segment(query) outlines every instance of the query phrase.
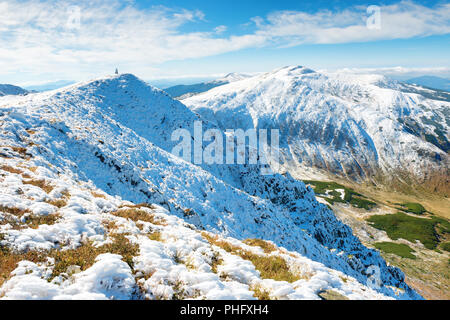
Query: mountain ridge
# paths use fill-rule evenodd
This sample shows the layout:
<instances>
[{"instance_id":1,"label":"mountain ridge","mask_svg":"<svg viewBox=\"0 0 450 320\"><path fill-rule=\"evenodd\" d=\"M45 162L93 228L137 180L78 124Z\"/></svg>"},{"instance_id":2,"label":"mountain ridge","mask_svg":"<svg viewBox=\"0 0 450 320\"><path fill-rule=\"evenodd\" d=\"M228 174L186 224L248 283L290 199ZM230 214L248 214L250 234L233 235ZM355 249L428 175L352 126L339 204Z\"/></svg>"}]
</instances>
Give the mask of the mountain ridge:
<instances>
[{"instance_id":1,"label":"mountain ridge","mask_svg":"<svg viewBox=\"0 0 450 320\"><path fill-rule=\"evenodd\" d=\"M326 176L334 175L352 181L373 183L377 185L400 186L408 187L423 184L429 192L436 192L448 195L449 169L449 142L448 127L450 120L447 112L450 102L441 99L440 93L403 84L380 75L359 75L317 72L300 66L282 68L248 79L218 87L181 101L211 121L217 121L222 129L235 127L250 128L280 128L283 154L283 169L298 178L308 178L308 170Z\"/></svg>"},{"instance_id":2,"label":"mountain ridge","mask_svg":"<svg viewBox=\"0 0 450 320\"><path fill-rule=\"evenodd\" d=\"M11 95L24 95L29 93L29 91L17 86L9 84L0 84L0 96Z\"/></svg>"},{"instance_id":3,"label":"mountain ridge","mask_svg":"<svg viewBox=\"0 0 450 320\"><path fill-rule=\"evenodd\" d=\"M222 77L211 81L188 85L178 85L169 87L164 90L168 93L174 98L181 99L201 93L209 90L213 88L250 77L249 75L237 73L230 73Z\"/></svg>"},{"instance_id":4,"label":"mountain ridge","mask_svg":"<svg viewBox=\"0 0 450 320\"><path fill-rule=\"evenodd\" d=\"M147 202L162 206L171 213L196 226L221 235L239 238L263 238L356 278L362 284L371 276L365 273L368 267L373 266L380 268L383 285L378 291L391 297L416 299L421 297L404 283L404 276L399 269L387 266L377 251L367 249L353 235L351 229L341 223L327 207L317 202L312 190L299 181L279 175L264 177L259 174L259 168L246 165L230 168L204 165L200 167L186 162L169 153L174 143L170 139L170 132L181 125L192 131L192 121L202 119L181 103L172 99L161 90L152 87L133 76L128 74L107 77L67 87L59 90L22 97L4 97L0 101L4 130L2 138L5 144L26 149L29 154L38 159L36 165L45 167L51 177L61 173L76 181L92 185L111 195L136 203ZM213 128L216 123L205 121L205 126Z\"/></svg>"}]
</instances>

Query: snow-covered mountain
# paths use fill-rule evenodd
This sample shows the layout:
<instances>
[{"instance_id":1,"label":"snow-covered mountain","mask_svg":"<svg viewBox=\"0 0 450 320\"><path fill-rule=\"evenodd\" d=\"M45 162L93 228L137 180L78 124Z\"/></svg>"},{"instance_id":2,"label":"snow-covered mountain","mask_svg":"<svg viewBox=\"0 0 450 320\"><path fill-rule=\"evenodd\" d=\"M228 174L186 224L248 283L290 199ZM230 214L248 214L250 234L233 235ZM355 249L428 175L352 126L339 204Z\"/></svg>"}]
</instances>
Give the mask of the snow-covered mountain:
<instances>
[{"instance_id":1,"label":"snow-covered mountain","mask_svg":"<svg viewBox=\"0 0 450 320\"><path fill-rule=\"evenodd\" d=\"M75 81L69 80L60 80L51 82L27 86L25 88L28 90L40 92L53 90L61 88L75 83Z\"/></svg>"},{"instance_id":2,"label":"snow-covered mountain","mask_svg":"<svg viewBox=\"0 0 450 320\"><path fill-rule=\"evenodd\" d=\"M185 128L193 132L193 122L202 118L184 105L127 73L78 84L54 91L24 96L8 96L0 98L1 151L0 244L26 261L26 251L41 249L48 250L48 259L21 263L0 290L0 296L16 297L23 291L23 297L76 297L80 294L99 298L105 291L102 285L110 288L106 297L131 298L138 287L146 297L174 297L174 288L197 292L197 297L250 297L256 284L273 297L318 298L321 291L332 289L347 297L380 298L378 294L401 299L417 299L421 297L405 284L403 273L398 269L387 265L378 252L363 246L349 227L340 222L326 206L317 202L312 189L287 175L260 176L258 167L249 165L194 165L170 154L175 142L170 141L174 129ZM239 241L250 238L264 239L286 249L273 249L287 263L295 281L290 284L258 274L256 265L238 253L243 244ZM97 252L95 248L112 242L113 251L97 257L92 266L68 279L76 264L57 277L50 276L59 268L59 249L75 250L81 246L83 252ZM128 267L116 254L124 246L123 241L137 245L133 257L128 257ZM379 275L380 287L368 288L365 284L373 282L373 274ZM125 235L120 246L113 243L117 233ZM216 123L204 119L204 128L214 128ZM150 203L152 208L147 211L136 203ZM159 240L149 240L154 232L161 232ZM137 228L135 221L144 221L143 228ZM234 250L222 241L228 241L239 249ZM293 251L292 258L300 260L291 261L286 250ZM111 276L121 280L117 283L110 283ZM47 224L50 215L57 220ZM212 233L202 236L201 229ZM31 280L37 286L26 286ZM218 251L218 257L212 255L212 251Z\"/></svg>"},{"instance_id":3,"label":"snow-covered mountain","mask_svg":"<svg viewBox=\"0 0 450 320\"><path fill-rule=\"evenodd\" d=\"M250 77L250 75L237 73L230 73L225 76L221 78L206 82L188 85L178 85L163 89L173 97L180 99L192 96L209 90L213 88L244 79Z\"/></svg>"},{"instance_id":4,"label":"snow-covered mountain","mask_svg":"<svg viewBox=\"0 0 450 320\"><path fill-rule=\"evenodd\" d=\"M449 195L449 153L450 97L441 92L394 81L379 75L359 75L317 72L304 67L286 67L277 70L216 88L204 93L182 100L187 106L204 117L217 123L222 128L273 128L280 129L281 159L283 169L298 178L324 177L337 176L354 180L388 184L405 187L424 186L429 190Z\"/></svg>"},{"instance_id":5,"label":"snow-covered mountain","mask_svg":"<svg viewBox=\"0 0 450 320\"><path fill-rule=\"evenodd\" d=\"M8 84L0 84L0 96L11 95L24 95L29 93L30 92L20 87Z\"/></svg>"}]
</instances>

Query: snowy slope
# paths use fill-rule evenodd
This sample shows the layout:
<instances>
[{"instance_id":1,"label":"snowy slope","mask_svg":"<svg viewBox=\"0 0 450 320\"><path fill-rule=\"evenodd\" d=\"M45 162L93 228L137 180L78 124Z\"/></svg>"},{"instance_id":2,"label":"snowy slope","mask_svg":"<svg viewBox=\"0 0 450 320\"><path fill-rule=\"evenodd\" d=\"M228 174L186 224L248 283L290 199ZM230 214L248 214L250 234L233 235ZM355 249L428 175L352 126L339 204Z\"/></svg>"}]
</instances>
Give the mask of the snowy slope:
<instances>
[{"instance_id":1,"label":"snowy slope","mask_svg":"<svg viewBox=\"0 0 450 320\"><path fill-rule=\"evenodd\" d=\"M392 183L402 181L411 185L424 182L431 190L448 193L449 177L449 150L450 100L439 92L390 80L380 75L359 75L317 72L303 67L286 67L254 77L219 87L193 97L181 101L210 121L216 121L223 128L276 128L280 130L280 142L282 146L282 161L284 169L297 177L306 178L311 174L336 175L354 180Z\"/></svg>"},{"instance_id":2,"label":"snowy slope","mask_svg":"<svg viewBox=\"0 0 450 320\"><path fill-rule=\"evenodd\" d=\"M11 95L24 95L30 92L20 87L8 84L0 84L0 96Z\"/></svg>"},{"instance_id":3,"label":"snowy slope","mask_svg":"<svg viewBox=\"0 0 450 320\"><path fill-rule=\"evenodd\" d=\"M421 298L406 285L401 271L386 264L377 251L366 249L352 233L351 229L341 223L327 207L317 202L311 189L287 175L261 176L256 168L249 166L195 166L180 159L169 153L175 143L169 140L173 130L180 127L192 130L193 121L202 119L181 103L172 99L163 91L153 88L131 75L120 75L83 83L57 90L23 97L0 97L1 143L0 158L12 167L25 166L36 171L46 180L55 185L63 181L71 187L76 185L91 189L99 189L111 196L136 203L153 203L166 209L165 214L175 215L194 225L198 229L238 239L259 238L272 241L276 244L325 266L343 273L365 285L369 275L365 272L372 266L379 267L383 286L376 291L392 297L406 299ZM69 205L73 228L67 226L57 232L52 232L47 228L19 231L1 225L2 233L6 231L7 245L15 249L40 248L46 249L57 248L63 243L73 247L80 243L80 237L93 237L103 231L95 220L97 211L89 196L70 191L78 195ZM20 204L31 208L37 200L37 213L48 214L56 210L45 205L46 195L33 187L28 194L19 192L17 186L24 182L23 176L6 174L3 178L5 194L1 199L0 206L7 208ZM99 205L106 212L115 211L118 205L107 202ZM107 263L118 262L115 257L106 257ZM205 128L214 127L214 122L205 122Z\"/></svg>"},{"instance_id":4,"label":"snowy slope","mask_svg":"<svg viewBox=\"0 0 450 320\"><path fill-rule=\"evenodd\" d=\"M259 272L251 262L242 258L237 254L228 252L209 240L215 235L203 232L170 214L166 209L155 205L141 207L108 195L88 184L78 183L62 173L56 179L52 172L44 167L34 167L36 159L25 162L20 155L11 153L11 157L1 159L1 170L2 206L30 209L19 220L16 214L7 213L5 207L0 214L0 222L7 220L7 225L1 224L2 247L34 253L33 258L22 260L0 287L0 298L6 299L175 299L255 299L254 294L256 290L267 292L271 299L318 299L321 291L332 290L349 299L389 299L362 284L354 279L295 253L274 247L269 255L257 246L250 246L231 238L216 238L218 240L259 256L279 257L299 280L291 283L262 278ZM67 257L76 253L84 259L86 250L99 250L91 264L79 266L75 264L67 265L62 269L60 259L51 253L64 249ZM129 261L124 259L125 251L113 253L100 251L108 244L117 243L117 239L131 248L133 255ZM27 179L44 180L54 188L48 194L39 187L22 183L24 175ZM33 229L26 222L33 217L56 217L54 224L42 223ZM143 213L143 220L123 218L119 213L134 210ZM220 259L221 263L214 268L214 264ZM10 172L14 166L17 172Z\"/></svg>"},{"instance_id":5,"label":"snowy slope","mask_svg":"<svg viewBox=\"0 0 450 320\"><path fill-rule=\"evenodd\" d=\"M250 77L250 75L235 73L230 73L225 76L221 78L211 81L189 85L178 85L163 89L173 97L181 99L195 95L209 90L213 88L244 79Z\"/></svg>"}]
</instances>

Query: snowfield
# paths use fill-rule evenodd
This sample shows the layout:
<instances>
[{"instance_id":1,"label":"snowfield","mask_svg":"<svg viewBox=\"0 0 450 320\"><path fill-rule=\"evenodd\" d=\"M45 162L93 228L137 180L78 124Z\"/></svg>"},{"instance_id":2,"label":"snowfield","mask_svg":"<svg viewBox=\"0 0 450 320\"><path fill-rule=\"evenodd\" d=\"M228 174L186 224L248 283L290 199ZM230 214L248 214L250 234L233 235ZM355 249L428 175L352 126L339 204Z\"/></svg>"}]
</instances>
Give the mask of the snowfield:
<instances>
[{"instance_id":1,"label":"snowfield","mask_svg":"<svg viewBox=\"0 0 450 320\"><path fill-rule=\"evenodd\" d=\"M297 178L308 178L314 176L338 176L342 178L408 187L421 184L434 192L448 193L450 160L449 155L450 95L437 91L397 82L380 75L361 75L319 72L300 66L292 66L279 69L250 78L234 82L182 100L184 104L207 119L215 122L223 129L239 127L245 129L251 128L262 129L279 128L283 169Z\"/></svg>"},{"instance_id":2,"label":"snowfield","mask_svg":"<svg viewBox=\"0 0 450 320\"><path fill-rule=\"evenodd\" d=\"M320 299L324 292L350 299L422 299L419 295L407 286L401 270L387 265L378 252L363 246L348 227L338 220L326 206L317 202L312 189L288 175L261 176L258 168L250 165L220 166L207 165L197 166L169 154L175 143L169 138L176 128L192 129L194 120L203 120L205 128L217 127L215 119L208 121L162 91L146 84L131 74L103 78L44 93L0 97L0 263L0 297L7 299L248 299L258 298L285 299ZM370 271L379 270L379 286L367 286L374 280Z\"/></svg>"}]
</instances>

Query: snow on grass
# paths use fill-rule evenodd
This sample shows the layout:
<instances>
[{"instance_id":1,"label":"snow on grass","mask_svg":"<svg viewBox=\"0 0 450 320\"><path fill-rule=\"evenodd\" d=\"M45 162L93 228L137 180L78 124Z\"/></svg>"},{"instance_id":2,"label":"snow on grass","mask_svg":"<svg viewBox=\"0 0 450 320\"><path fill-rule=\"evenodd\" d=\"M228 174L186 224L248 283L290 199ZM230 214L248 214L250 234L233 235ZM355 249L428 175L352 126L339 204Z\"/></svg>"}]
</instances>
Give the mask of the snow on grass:
<instances>
[{"instance_id":1,"label":"snow on grass","mask_svg":"<svg viewBox=\"0 0 450 320\"><path fill-rule=\"evenodd\" d=\"M0 98L0 169L0 190L0 245L5 251L0 264L9 264L0 293L5 298L17 297L21 291L24 298L47 298L52 299L72 297L88 298L209 299L240 299L266 295L271 298L318 299L319 290L332 289L357 298L386 298L384 294L393 296L393 290L383 287L378 294L365 286L364 268L372 264L380 266L385 284L406 288L403 298L419 298L405 285L400 270L387 266L377 252L364 247L332 213L315 201L313 192L305 188L303 183L284 176L262 177L255 168L239 166L231 168L194 166L168 153L173 145L169 138L173 128L188 127L199 117L184 106L129 74L94 81L51 92L18 98L9 96ZM113 272L101 273L96 264L106 268L111 264L117 267L119 283L123 283L124 292L111 285L99 287L98 283L111 284L115 276ZM26 255L30 253L33 273L11 273L19 261L29 260ZM233 249L228 251L204 238L199 230L208 230L220 243L225 242ZM85 264L72 257L81 252L89 263ZM346 258L352 252L355 263ZM33 283L27 292L27 283ZM130 273L134 284L129 283Z\"/></svg>"},{"instance_id":2,"label":"snow on grass","mask_svg":"<svg viewBox=\"0 0 450 320\"><path fill-rule=\"evenodd\" d=\"M68 188L63 178L60 187L55 180L53 192L43 198L28 199L28 192L18 195L2 196L2 215L39 214L43 218L58 214L59 219L50 224L48 220L36 221L32 228L24 221L19 221L21 228L15 229L6 224L0 224L1 244L0 266L4 283L0 288L0 296L4 299L251 299L261 298L282 299L319 299L318 291L331 288L353 298L387 298L363 286L353 279L343 282L336 272L297 254L278 248L272 243L258 239L249 239L243 242L230 238L221 238L211 234L202 233L193 226L174 216L168 214L167 210L157 205L143 204L133 204L94 190L84 189L75 183ZM285 281L270 278L279 278L283 274L277 270L269 273L266 263L285 269L289 276ZM25 187L19 180L9 179L15 182L14 188L4 188L14 193L14 189ZM54 206L47 203L56 201L64 199L64 205ZM14 209L11 204L30 209ZM334 277L329 276L330 272L336 273ZM360 288L358 295L353 293Z\"/></svg>"}]
</instances>

